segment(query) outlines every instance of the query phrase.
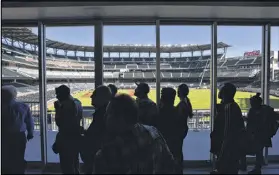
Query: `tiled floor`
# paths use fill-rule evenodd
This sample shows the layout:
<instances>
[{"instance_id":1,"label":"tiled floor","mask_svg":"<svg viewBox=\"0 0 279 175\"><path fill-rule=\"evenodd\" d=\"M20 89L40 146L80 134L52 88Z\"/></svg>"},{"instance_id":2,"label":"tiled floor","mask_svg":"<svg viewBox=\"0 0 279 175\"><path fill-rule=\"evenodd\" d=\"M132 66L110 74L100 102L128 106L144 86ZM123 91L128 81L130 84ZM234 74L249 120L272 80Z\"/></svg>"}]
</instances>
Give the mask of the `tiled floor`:
<instances>
[{"instance_id":1,"label":"tiled floor","mask_svg":"<svg viewBox=\"0 0 279 175\"><path fill-rule=\"evenodd\" d=\"M271 164L262 168L262 174L276 174L278 175L279 173L279 164ZM210 174L208 173L212 170L209 168L205 168L197 169L199 168L192 169L193 168L189 169L185 169L184 171L184 174ZM42 174L42 172L34 170L35 171L29 170L31 171L28 171L24 174ZM249 166L247 172L239 172L239 174L248 174L246 173L254 167L250 166ZM61 174L59 173L46 173L46 172L43 174Z\"/></svg>"}]
</instances>

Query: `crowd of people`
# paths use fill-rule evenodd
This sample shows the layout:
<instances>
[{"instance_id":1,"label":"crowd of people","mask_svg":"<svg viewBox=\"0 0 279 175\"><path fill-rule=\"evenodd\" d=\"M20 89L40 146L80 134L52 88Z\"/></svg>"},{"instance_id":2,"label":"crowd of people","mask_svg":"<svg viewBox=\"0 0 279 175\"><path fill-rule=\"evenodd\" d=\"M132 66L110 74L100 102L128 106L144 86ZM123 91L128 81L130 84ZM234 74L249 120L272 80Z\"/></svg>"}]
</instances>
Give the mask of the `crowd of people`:
<instances>
[{"instance_id":1,"label":"crowd of people","mask_svg":"<svg viewBox=\"0 0 279 175\"><path fill-rule=\"evenodd\" d=\"M91 103L95 108L92 122L86 131L80 124L83 110L81 102L71 96L70 88L64 85L59 86L55 90L57 101L54 102L55 112L55 121L59 129L52 147L54 153L59 154L61 170L63 174L80 174L79 155L84 163L84 173L89 174L150 174L183 174L183 156L182 149L184 140L188 132L187 119L193 117L192 105L188 97L189 89L186 84L179 85L177 91L170 87L162 88L160 101L157 105L147 97L150 90L149 85L145 83L138 83L134 93L136 100L126 94L118 94L116 85L111 84L107 86L102 85L96 88L91 96ZM263 104L259 93L250 99L251 107L247 117L243 117L240 107L234 100L236 88L232 83L225 83L220 89L218 96L221 100L221 104L217 104L213 130L211 134L211 153L217 156L216 168L211 174L230 174L246 168L246 155L256 155L257 159L255 169L249 173L261 173L261 167L263 159L263 147L271 147L271 138L275 135L278 128L278 114L270 107ZM16 88L9 86L2 86L2 127L2 154L2 173L11 173L24 174L26 163L24 159L26 141L33 138L34 123L28 105L16 100ZM174 105L176 95L180 100L179 105Z\"/></svg>"}]
</instances>

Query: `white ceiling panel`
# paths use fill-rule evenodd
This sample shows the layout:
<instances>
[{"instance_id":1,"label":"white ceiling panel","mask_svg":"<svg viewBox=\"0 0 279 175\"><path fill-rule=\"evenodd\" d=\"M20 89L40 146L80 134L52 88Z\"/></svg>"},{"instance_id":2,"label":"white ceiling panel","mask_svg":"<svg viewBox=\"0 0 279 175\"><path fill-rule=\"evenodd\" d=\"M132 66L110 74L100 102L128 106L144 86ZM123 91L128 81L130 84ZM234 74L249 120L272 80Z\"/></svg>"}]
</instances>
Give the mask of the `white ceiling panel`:
<instances>
[{"instance_id":1,"label":"white ceiling panel","mask_svg":"<svg viewBox=\"0 0 279 175\"><path fill-rule=\"evenodd\" d=\"M50 19L59 19L66 18L64 19L79 18L89 18L100 17L104 18L119 17L148 17L155 18L153 17L170 18L233 18L256 19L279 19L279 7L260 7L256 6L252 7L246 6L184 6L164 5L150 6L142 5L140 6L79 6L57 7L16 7L2 8L2 20L27 20Z\"/></svg>"}]
</instances>

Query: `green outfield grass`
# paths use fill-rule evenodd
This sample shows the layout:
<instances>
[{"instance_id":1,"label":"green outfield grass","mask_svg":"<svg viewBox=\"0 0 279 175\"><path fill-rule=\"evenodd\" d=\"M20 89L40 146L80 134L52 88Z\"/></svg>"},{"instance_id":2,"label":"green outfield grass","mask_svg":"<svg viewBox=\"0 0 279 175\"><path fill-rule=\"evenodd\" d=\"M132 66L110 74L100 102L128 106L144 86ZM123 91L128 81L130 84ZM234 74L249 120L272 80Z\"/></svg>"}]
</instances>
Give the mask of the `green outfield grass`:
<instances>
[{"instance_id":1,"label":"green outfield grass","mask_svg":"<svg viewBox=\"0 0 279 175\"><path fill-rule=\"evenodd\" d=\"M189 95L189 97L193 106L193 109L209 109L210 107L210 90L208 89L191 89ZM243 92L238 91L236 94L235 98L236 102L240 105L241 109L246 109L250 107L249 102L249 98L253 95L255 95L255 93ZM75 93L74 92L73 96L81 101L83 106L91 106L91 101L90 97L92 93L92 91L83 91ZM270 99L270 105L275 108L279 108L279 98L277 97L271 96ZM119 90L119 93L125 93L131 95L134 99L135 97L133 96L134 90L132 89L123 89ZM149 94L149 98L156 102L156 90L152 89ZM53 104L49 104L48 107L49 110L54 110ZM176 105L179 101L178 97L176 97L175 102Z\"/></svg>"}]
</instances>

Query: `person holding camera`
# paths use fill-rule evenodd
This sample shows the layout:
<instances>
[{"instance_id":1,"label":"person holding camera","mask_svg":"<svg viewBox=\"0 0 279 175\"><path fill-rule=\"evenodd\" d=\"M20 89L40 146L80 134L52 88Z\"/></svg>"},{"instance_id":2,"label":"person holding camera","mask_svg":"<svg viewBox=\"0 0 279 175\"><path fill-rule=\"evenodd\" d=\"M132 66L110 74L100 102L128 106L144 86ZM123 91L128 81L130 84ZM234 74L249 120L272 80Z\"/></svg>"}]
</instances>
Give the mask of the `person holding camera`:
<instances>
[{"instance_id":1,"label":"person holding camera","mask_svg":"<svg viewBox=\"0 0 279 175\"><path fill-rule=\"evenodd\" d=\"M82 113L83 111L81 102L77 99L73 98L70 94L70 88L64 85L62 85L55 89L56 95L58 100L54 102L55 112L55 121L57 126L59 130L56 137L56 140L53 146L53 151L59 154L60 162L60 166L63 174L79 174L79 157L80 145L82 129L80 125L80 122L82 118Z\"/></svg>"}]
</instances>

